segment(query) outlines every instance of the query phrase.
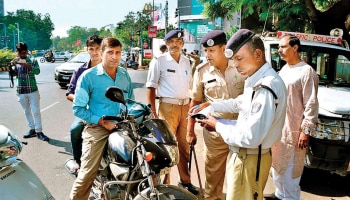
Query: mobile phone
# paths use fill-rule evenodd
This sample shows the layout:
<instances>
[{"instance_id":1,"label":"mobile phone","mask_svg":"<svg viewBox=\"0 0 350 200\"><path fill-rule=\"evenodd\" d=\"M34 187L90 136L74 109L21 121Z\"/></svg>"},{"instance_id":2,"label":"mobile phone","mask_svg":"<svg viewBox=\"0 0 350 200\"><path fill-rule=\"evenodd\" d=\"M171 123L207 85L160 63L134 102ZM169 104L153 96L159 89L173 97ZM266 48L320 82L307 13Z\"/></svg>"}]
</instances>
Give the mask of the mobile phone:
<instances>
[{"instance_id":1,"label":"mobile phone","mask_svg":"<svg viewBox=\"0 0 350 200\"><path fill-rule=\"evenodd\" d=\"M26 63L26 59L20 59L16 62L19 63Z\"/></svg>"},{"instance_id":2,"label":"mobile phone","mask_svg":"<svg viewBox=\"0 0 350 200\"><path fill-rule=\"evenodd\" d=\"M205 115L200 113L198 113L191 116L191 117L195 119L205 120L209 118Z\"/></svg>"}]
</instances>

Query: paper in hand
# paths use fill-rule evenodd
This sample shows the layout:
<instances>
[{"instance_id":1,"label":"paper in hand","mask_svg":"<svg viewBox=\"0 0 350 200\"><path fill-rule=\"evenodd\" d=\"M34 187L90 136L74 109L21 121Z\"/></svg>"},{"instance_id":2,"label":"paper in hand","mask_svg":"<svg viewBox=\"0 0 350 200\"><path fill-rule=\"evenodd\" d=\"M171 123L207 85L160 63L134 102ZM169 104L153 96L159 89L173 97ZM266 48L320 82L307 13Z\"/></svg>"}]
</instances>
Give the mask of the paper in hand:
<instances>
[{"instance_id":1,"label":"paper in hand","mask_svg":"<svg viewBox=\"0 0 350 200\"><path fill-rule=\"evenodd\" d=\"M209 112L212 116L214 112L213 113L213 109L212 106L209 106L205 108L198 112L199 113L191 114L190 116L195 119L199 119L203 120L204 119L208 119Z\"/></svg>"}]
</instances>

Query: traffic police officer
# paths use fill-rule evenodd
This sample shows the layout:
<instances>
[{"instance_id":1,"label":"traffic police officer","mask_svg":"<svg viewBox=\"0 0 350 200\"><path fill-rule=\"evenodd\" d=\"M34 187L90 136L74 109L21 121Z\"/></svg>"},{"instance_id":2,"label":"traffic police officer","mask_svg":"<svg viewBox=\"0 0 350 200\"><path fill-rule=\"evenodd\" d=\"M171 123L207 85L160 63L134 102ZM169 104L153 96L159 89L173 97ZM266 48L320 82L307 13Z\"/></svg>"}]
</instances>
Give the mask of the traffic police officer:
<instances>
[{"instance_id":1,"label":"traffic police officer","mask_svg":"<svg viewBox=\"0 0 350 200\"><path fill-rule=\"evenodd\" d=\"M186 140L187 118L190 100L190 88L192 80L190 63L187 57L182 55L182 48L184 44L183 37L183 33L179 30L172 30L164 38L168 51L157 58L151 61L146 84L147 90L147 98L148 102L151 106L152 110L156 117L167 120L170 126L171 131L175 134L178 142L179 154L180 152L178 167L180 178L179 186L183 187L195 195L199 193L199 189L191 184L190 172L188 167L189 157L189 151L190 147ZM159 98L158 113L156 110L155 97L156 99L156 91ZM168 176L166 183L169 184L170 180Z\"/></svg>"},{"instance_id":2,"label":"traffic police officer","mask_svg":"<svg viewBox=\"0 0 350 200\"><path fill-rule=\"evenodd\" d=\"M215 127L216 131L221 135L223 139L230 147L230 152L232 155L227 163L226 173L227 177L227 194L226 199L234 200L251 199L263 200L263 192L268 176L272 161L270 149L281 137L281 132L284 122L286 110L286 89L282 80L265 59L265 50L263 42L259 37L249 30L245 29L241 29L231 37L226 46L225 56L234 61L234 65L242 76L246 77L243 94L234 99L231 99L218 102L206 102L202 104L197 108L191 108L190 112L196 112L210 105L215 112L226 112L239 113L237 121L223 124L222 120L215 118L209 114L209 119L197 120L205 126Z\"/></svg>"},{"instance_id":3,"label":"traffic police officer","mask_svg":"<svg viewBox=\"0 0 350 200\"><path fill-rule=\"evenodd\" d=\"M197 67L193 77L193 83L191 95L192 100L190 104L190 107L196 106L205 101L214 102L236 97L243 93L244 79L233 65L233 61L226 58L224 53L226 42L226 34L220 30L214 30L205 35L201 40L208 62L202 64ZM218 199L222 199L223 186L225 175L226 162L229 151L229 146L225 143L220 135L214 131L203 129L203 135L205 146L205 172L206 176L205 189L205 199L215 200ZM195 139L194 126L196 121L192 118L188 118L187 138L191 144ZM230 113L224 112L222 113L215 113L218 117L230 119L237 119L237 113Z\"/></svg>"}]
</instances>

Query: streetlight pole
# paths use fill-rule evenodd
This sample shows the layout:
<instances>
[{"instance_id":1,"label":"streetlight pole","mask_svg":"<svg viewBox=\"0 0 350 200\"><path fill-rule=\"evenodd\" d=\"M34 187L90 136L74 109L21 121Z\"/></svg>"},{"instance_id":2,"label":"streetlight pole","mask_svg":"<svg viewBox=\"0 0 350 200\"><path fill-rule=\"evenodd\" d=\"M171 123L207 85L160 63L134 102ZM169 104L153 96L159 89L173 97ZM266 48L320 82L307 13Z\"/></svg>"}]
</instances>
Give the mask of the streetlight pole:
<instances>
[{"instance_id":1,"label":"streetlight pole","mask_svg":"<svg viewBox=\"0 0 350 200\"><path fill-rule=\"evenodd\" d=\"M19 28L19 23L15 23L17 26L17 36L18 42L17 40L18 44L20 41Z\"/></svg>"},{"instance_id":2,"label":"streetlight pole","mask_svg":"<svg viewBox=\"0 0 350 200\"><path fill-rule=\"evenodd\" d=\"M5 23L0 23L1 24L3 24L4 28L4 38L5 46L7 49L7 32L6 28L7 30L6 25Z\"/></svg>"}]
</instances>

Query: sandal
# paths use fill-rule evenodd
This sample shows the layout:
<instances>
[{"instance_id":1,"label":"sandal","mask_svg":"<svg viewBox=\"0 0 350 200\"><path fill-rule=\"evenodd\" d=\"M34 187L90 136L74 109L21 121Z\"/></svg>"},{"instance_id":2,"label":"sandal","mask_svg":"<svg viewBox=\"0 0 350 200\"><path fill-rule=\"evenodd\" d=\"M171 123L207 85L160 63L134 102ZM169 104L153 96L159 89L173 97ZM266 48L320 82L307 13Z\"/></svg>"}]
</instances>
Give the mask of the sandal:
<instances>
[{"instance_id":1,"label":"sandal","mask_svg":"<svg viewBox=\"0 0 350 200\"><path fill-rule=\"evenodd\" d=\"M77 176L78 173L80 168L79 164L73 159L68 159L65 163L65 168L67 169L68 173L73 175Z\"/></svg>"}]
</instances>

